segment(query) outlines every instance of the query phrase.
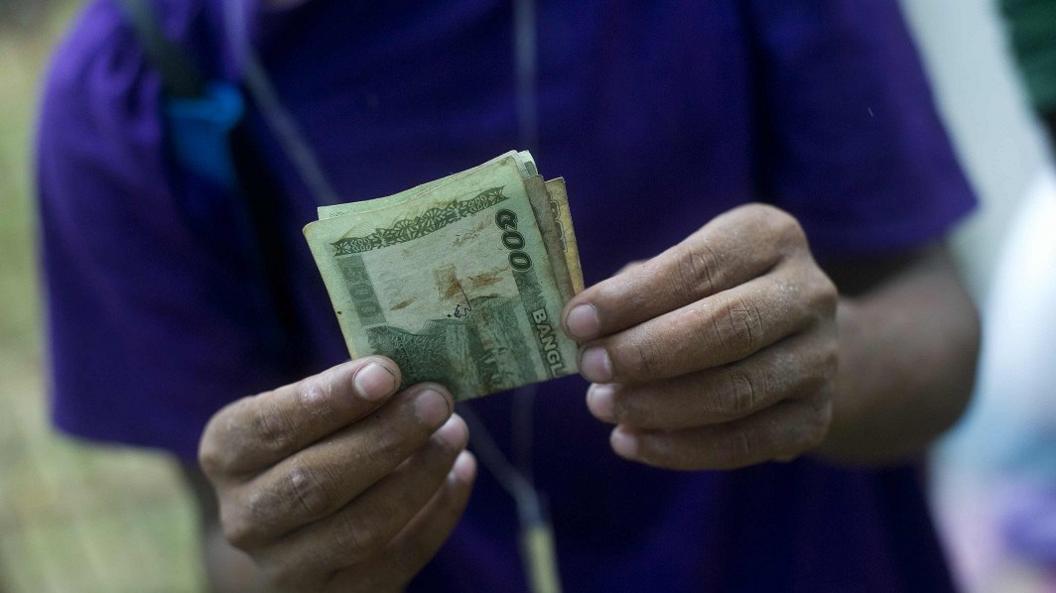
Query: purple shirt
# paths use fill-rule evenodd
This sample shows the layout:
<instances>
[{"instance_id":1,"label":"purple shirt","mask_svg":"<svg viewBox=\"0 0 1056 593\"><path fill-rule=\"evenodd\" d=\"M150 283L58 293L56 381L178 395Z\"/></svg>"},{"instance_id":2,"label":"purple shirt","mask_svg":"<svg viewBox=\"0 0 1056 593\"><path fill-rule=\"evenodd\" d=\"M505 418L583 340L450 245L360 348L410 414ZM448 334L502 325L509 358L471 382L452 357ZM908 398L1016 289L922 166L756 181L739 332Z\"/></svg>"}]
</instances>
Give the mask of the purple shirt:
<instances>
[{"instance_id":1,"label":"purple shirt","mask_svg":"<svg viewBox=\"0 0 1056 593\"><path fill-rule=\"evenodd\" d=\"M543 173L566 176L588 284L670 246L724 210L751 200L768 200L798 216L821 260L894 253L939 240L974 202L953 156L895 2L722 0L655 3L590 1L538 3L540 143L532 148ZM227 401L316 372L348 357L300 228L314 217L314 204L255 114L251 130L280 191L283 227L272 239L284 246L293 330L276 351L266 286L251 264L254 252L229 236L239 201L188 174L166 156L158 80L112 2L90 3L55 58L45 95L39 140L39 180L54 419L62 430L87 438L157 447L191 459L205 420ZM608 428L590 418L583 401L585 381L570 378L541 385L535 411L535 479L549 500L566 591L668 591L939 592L951 589L913 467L852 471L808 459L729 472L671 473L621 461L608 448ZM314 0L285 14L258 14L253 33L283 99L320 156L323 167L346 200L385 195L472 165L517 146L511 3L483 0L418 3ZM487 472L482 472L465 518L440 554L411 587L416 591L523 591L513 504ZM216 2L165 0L158 3L167 31L192 49L218 78L237 71L220 41ZM511 397L498 395L471 404L507 450Z\"/></svg>"}]
</instances>

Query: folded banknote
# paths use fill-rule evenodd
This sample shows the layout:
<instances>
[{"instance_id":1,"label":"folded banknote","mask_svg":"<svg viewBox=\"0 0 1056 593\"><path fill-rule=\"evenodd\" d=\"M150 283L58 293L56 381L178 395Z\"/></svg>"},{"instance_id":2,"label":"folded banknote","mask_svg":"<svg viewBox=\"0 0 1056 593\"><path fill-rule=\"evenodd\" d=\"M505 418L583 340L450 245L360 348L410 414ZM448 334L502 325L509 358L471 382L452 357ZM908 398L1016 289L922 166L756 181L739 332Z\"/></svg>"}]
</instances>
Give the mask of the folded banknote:
<instances>
[{"instance_id":1,"label":"folded banknote","mask_svg":"<svg viewBox=\"0 0 1056 593\"><path fill-rule=\"evenodd\" d=\"M318 208L319 218L303 230L327 289L352 358L373 354L387 355L400 365L405 385L426 381L439 382L450 389L458 401L571 374L577 371L577 346L561 329L560 314L567 301L584 287L564 179L543 180L530 153L512 151L470 169L385 197Z\"/></svg>"}]
</instances>

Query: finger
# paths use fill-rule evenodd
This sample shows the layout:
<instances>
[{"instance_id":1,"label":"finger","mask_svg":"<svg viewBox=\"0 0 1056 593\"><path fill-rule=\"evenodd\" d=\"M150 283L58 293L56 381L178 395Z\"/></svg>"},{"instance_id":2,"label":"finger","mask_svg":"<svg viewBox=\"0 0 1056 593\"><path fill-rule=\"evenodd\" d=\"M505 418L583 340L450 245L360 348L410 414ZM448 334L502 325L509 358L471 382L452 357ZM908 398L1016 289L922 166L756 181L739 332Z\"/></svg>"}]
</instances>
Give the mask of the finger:
<instances>
[{"instance_id":1,"label":"finger","mask_svg":"<svg viewBox=\"0 0 1056 593\"><path fill-rule=\"evenodd\" d=\"M631 270L636 267L646 263L646 260L634 260L621 267L617 274L622 274L627 272Z\"/></svg>"},{"instance_id":2,"label":"finger","mask_svg":"<svg viewBox=\"0 0 1056 593\"><path fill-rule=\"evenodd\" d=\"M789 460L821 444L831 421L831 406L828 388L812 397L785 401L754 415L733 422L674 432L637 431L621 425L614 429L610 438L611 447L621 457L654 466L679 470L732 469L778 459Z\"/></svg>"},{"instance_id":3,"label":"finger","mask_svg":"<svg viewBox=\"0 0 1056 593\"><path fill-rule=\"evenodd\" d=\"M476 472L476 460L470 452L462 451L440 489L433 494L432 498L375 559L359 566L337 573L330 582L329 590L338 590L350 593L374 593L378 591L401 591L436 553L447 538L464 511Z\"/></svg>"},{"instance_id":4,"label":"finger","mask_svg":"<svg viewBox=\"0 0 1056 593\"><path fill-rule=\"evenodd\" d=\"M449 536L465 510L477 471L477 461L471 452L465 450L459 456L443 487L428 504L394 540L390 546L391 555L388 565L393 575L406 575L403 584L420 571L437 552Z\"/></svg>"},{"instance_id":5,"label":"finger","mask_svg":"<svg viewBox=\"0 0 1056 593\"><path fill-rule=\"evenodd\" d=\"M732 210L717 217L685 240L648 261L626 268L618 274L587 289L569 301L562 316L565 331L576 340L585 341L611 334L748 281L765 273L797 247L805 248L806 242L798 223L790 215L770 206L750 205Z\"/></svg>"},{"instance_id":6,"label":"finger","mask_svg":"<svg viewBox=\"0 0 1056 593\"><path fill-rule=\"evenodd\" d=\"M350 361L295 383L232 403L213 417L204 431L199 452L199 460L204 471L214 478L249 472L268 466L367 415L395 393L401 381L399 368L392 360L378 355Z\"/></svg>"},{"instance_id":7,"label":"finger","mask_svg":"<svg viewBox=\"0 0 1056 593\"><path fill-rule=\"evenodd\" d=\"M605 383L643 382L672 377L733 362L745 358L785 337L830 318L836 303L836 292L822 273L809 265L788 263L767 275L680 308L598 341L587 344L580 355L579 367L581 374L592 382Z\"/></svg>"},{"instance_id":8,"label":"finger","mask_svg":"<svg viewBox=\"0 0 1056 593\"><path fill-rule=\"evenodd\" d=\"M226 534L230 541L243 548L251 548L270 541L290 531L334 513L391 472L424 445L435 431L451 417L453 406L451 396L435 384L421 384L399 394L374 414L339 433L280 462L256 478L236 488L221 509Z\"/></svg>"},{"instance_id":9,"label":"finger","mask_svg":"<svg viewBox=\"0 0 1056 593\"><path fill-rule=\"evenodd\" d=\"M389 542L422 510L442 487L458 456L468 442L468 429L460 417L452 416L450 420L430 438L427 445L410 457L395 470L335 514L292 533L262 554L274 580L296 582L310 575L327 575L341 569L365 563L384 551Z\"/></svg>"},{"instance_id":10,"label":"finger","mask_svg":"<svg viewBox=\"0 0 1056 593\"><path fill-rule=\"evenodd\" d=\"M836 371L837 359L835 332L830 330L804 333L787 338L747 359L728 365L678 377L640 384L593 384L588 392L587 403L590 410L600 420L616 424L622 424L641 430L679 430L699 426L727 422L748 416L784 400L813 394L832 379Z\"/></svg>"}]
</instances>

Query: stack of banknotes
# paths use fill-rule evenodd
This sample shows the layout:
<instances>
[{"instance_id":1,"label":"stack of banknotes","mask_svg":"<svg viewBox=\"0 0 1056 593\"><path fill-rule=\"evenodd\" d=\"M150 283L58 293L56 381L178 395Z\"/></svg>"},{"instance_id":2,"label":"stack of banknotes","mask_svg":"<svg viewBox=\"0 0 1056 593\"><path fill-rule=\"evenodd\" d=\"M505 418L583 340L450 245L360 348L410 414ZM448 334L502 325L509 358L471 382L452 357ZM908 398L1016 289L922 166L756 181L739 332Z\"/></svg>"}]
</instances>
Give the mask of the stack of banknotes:
<instances>
[{"instance_id":1,"label":"stack of banknotes","mask_svg":"<svg viewBox=\"0 0 1056 593\"><path fill-rule=\"evenodd\" d=\"M512 151L470 169L385 197L318 208L318 218L303 230L327 289L352 358L373 354L387 355L400 365L405 385L426 381L442 383L459 401L577 372L577 346L561 329L560 314L567 301L584 287L564 179L543 180L530 153Z\"/></svg>"}]
</instances>

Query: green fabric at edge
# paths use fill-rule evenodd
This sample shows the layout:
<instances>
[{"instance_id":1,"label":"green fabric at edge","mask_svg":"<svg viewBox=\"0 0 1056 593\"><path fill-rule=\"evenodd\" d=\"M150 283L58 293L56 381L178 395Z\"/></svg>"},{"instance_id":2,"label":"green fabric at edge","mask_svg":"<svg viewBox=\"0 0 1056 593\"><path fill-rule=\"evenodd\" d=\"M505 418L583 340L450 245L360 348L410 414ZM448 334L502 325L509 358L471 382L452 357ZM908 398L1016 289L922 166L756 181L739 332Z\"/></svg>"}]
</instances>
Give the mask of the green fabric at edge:
<instances>
[{"instance_id":1,"label":"green fabric at edge","mask_svg":"<svg viewBox=\"0 0 1056 593\"><path fill-rule=\"evenodd\" d=\"M1034 105L1042 112L1056 111L1056 0L1000 0L1002 9L1008 21L1012 47L1024 76L1030 97Z\"/></svg>"}]
</instances>

